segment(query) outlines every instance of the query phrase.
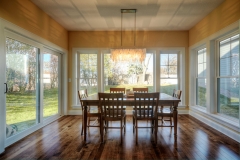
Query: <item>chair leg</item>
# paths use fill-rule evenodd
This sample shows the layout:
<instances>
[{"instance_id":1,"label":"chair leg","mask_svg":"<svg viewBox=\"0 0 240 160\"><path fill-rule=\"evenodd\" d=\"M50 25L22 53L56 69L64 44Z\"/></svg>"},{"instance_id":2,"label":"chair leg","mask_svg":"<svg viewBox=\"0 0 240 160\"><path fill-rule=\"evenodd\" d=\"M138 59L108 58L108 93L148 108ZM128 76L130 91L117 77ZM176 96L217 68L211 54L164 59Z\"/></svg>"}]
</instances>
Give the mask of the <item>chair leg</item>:
<instances>
[{"instance_id":1,"label":"chair leg","mask_svg":"<svg viewBox=\"0 0 240 160\"><path fill-rule=\"evenodd\" d=\"M154 120L152 120L151 127L152 125L151 129L152 135L154 130L153 126L155 126Z\"/></svg>"},{"instance_id":2,"label":"chair leg","mask_svg":"<svg viewBox=\"0 0 240 160\"><path fill-rule=\"evenodd\" d=\"M82 124L81 135L83 135L84 121L83 123L84 119L83 114L82 116Z\"/></svg>"},{"instance_id":3,"label":"chair leg","mask_svg":"<svg viewBox=\"0 0 240 160\"><path fill-rule=\"evenodd\" d=\"M124 118L124 133L126 133L126 115Z\"/></svg>"},{"instance_id":4,"label":"chair leg","mask_svg":"<svg viewBox=\"0 0 240 160\"><path fill-rule=\"evenodd\" d=\"M82 123L81 135L83 135L83 125Z\"/></svg>"},{"instance_id":5,"label":"chair leg","mask_svg":"<svg viewBox=\"0 0 240 160\"><path fill-rule=\"evenodd\" d=\"M122 143L122 130L123 128L122 119L120 124L121 126L120 131L121 129L120 133L121 131L121 145Z\"/></svg>"},{"instance_id":6,"label":"chair leg","mask_svg":"<svg viewBox=\"0 0 240 160\"><path fill-rule=\"evenodd\" d=\"M156 119L155 122L155 130L154 128L155 132L155 142L157 145L157 139L158 125L158 119Z\"/></svg>"},{"instance_id":7,"label":"chair leg","mask_svg":"<svg viewBox=\"0 0 240 160\"><path fill-rule=\"evenodd\" d=\"M98 117L98 120L100 128L100 135L102 135L101 128L102 126L101 117Z\"/></svg>"},{"instance_id":8,"label":"chair leg","mask_svg":"<svg viewBox=\"0 0 240 160\"><path fill-rule=\"evenodd\" d=\"M133 115L133 134L135 130L135 119Z\"/></svg>"},{"instance_id":9,"label":"chair leg","mask_svg":"<svg viewBox=\"0 0 240 160\"><path fill-rule=\"evenodd\" d=\"M104 137L103 128L103 121L101 117L100 118L100 130L101 134L100 132L101 137L101 141L103 144L103 135Z\"/></svg>"},{"instance_id":10,"label":"chair leg","mask_svg":"<svg viewBox=\"0 0 240 160\"><path fill-rule=\"evenodd\" d=\"M170 124L172 127L172 117L170 117Z\"/></svg>"},{"instance_id":11,"label":"chair leg","mask_svg":"<svg viewBox=\"0 0 240 160\"><path fill-rule=\"evenodd\" d=\"M138 144L138 122L136 118L136 127L135 125L136 131L136 144Z\"/></svg>"},{"instance_id":12,"label":"chair leg","mask_svg":"<svg viewBox=\"0 0 240 160\"><path fill-rule=\"evenodd\" d=\"M105 133L107 132L107 128L106 128L108 123L105 119L104 123L105 121L105 127L104 125Z\"/></svg>"},{"instance_id":13,"label":"chair leg","mask_svg":"<svg viewBox=\"0 0 240 160\"><path fill-rule=\"evenodd\" d=\"M88 126L87 125L88 129L90 125L90 117L88 117L88 124L87 122Z\"/></svg>"}]
</instances>

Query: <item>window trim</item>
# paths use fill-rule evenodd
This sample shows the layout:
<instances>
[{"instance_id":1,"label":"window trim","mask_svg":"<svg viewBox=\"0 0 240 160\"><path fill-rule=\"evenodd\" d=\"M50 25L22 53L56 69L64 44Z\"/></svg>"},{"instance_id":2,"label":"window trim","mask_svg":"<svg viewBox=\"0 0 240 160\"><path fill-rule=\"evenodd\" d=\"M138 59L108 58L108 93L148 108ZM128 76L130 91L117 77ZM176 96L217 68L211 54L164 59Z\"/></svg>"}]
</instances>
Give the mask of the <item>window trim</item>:
<instances>
[{"instance_id":1,"label":"window trim","mask_svg":"<svg viewBox=\"0 0 240 160\"><path fill-rule=\"evenodd\" d=\"M198 99L197 95L198 97L198 88L197 90L198 85L197 83L198 79L206 79L207 82L207 71L206 74L203 78L203 76L201 77L198 76L198 63L199 65L198 60L198 51L205 49L206 49L206 62L202 61L205 63L206 63L206 72L207 70L207 49L205 45L202 46L197 48L195 52L196 52L196 73L195 77L196 75L195 81L196 93L195 91L196 97L195 95L196 100L195 102L196 106L201 107L203 109L204 107L205 111L207 107L201 106L197 104ZM207 87L206 88L207 90Z\"/></svg>"},{"instance_id":2,"label":"window trim","mask_svg":"<svg viewBox=\"0 0 240 160\"><path fill-rule=\"evenodd\" d=\"M153 59L153 74L154 72L153 81L154 90L159 91L159 82L160 78L160 74L158 73L160 69L159 61L157 61L157 58L159 58L160 52L171 52L173 51L178 53L179 55L178 61L179 67L178 66L179 72L178 70L179 76L179 80L181 77L181 79L179 83L179 88L183 90L182 91L181 105L179 105L179 108L186 108L185 101L185 52L185 48L183 47L171 47L167 48L147 48L147 52L149 53L153 53L154 58ZM76 56L78 51L83 50L93 50L97 52L98 50L98 72L100 71L102 73L98 73L98 90L99 92L103 92L104 91L104 87L102 82L104 81L104 78L102 74L103 72L103 65L100 64L103 63L103 57L104 53L108 52L109 54L110 49L108 48L72 48L72 74L72 100L71 98L72 103L71 108L73 108L69 110L69 114L81 114L80 110L76 112L76 109L80 109L80 105L76 102L78 102L76 82L76 72L77 58ZM157 65L159 65L159 68L157 68Z\"/></svg>"},{"instance_id":3,"label":"window trim","mask_svg":"<svg viewBox=\"0 0 240 160\"><path fill-rule=\"evenodd\" d=\"M196 80L195 82L196 67L194 67L196 62L195 54L195 50L199 47L203 45L206 45L207 51L207 67L210 67L208 72L207 75L207 87L209 91L207 91L207 98L212 100L206 104L212 106L216 106L216 105L217 100L213 97L217 92L216 78L217 74L216 68L217 66L216 62L217 56L216 58L217 53L216 40L224 37L234 32L240 33L240 21L238 20L230 25L215 33L193 45L189 47L190 58L189 65L190 69L189 76L190 83L189 92L189 105L190 111L189 109L189 114L195 117L201 121L223 133L234 139L239 142L240 142L239 130L240 128L240 117L235 124L237 129L235 130L230 129L228 126L233 124L231 119L226 120L223 115L219 114L211 107L211 108L207 106L208 107L205 111L198 107L195 103L195 97L196 95L190 93L195 93L195 86Z\"/></svg>"},{"instance_id":4,"label":"window trim","mask_svg":"<svg viewBox=\"0 0 240 160\"><path fill-rule=\"evenodd\" d=\"M215 77L216 85L217 96L216 99L216 105L217 105L215 110L216 110L219 115L222 115L226 117L233 118L235 118L221 113L218 111L220 111L219 106L219 94L220 96L219 89L219 83L220 79L225 78L239 78L240 81L239 75L240 77L240 71L238 76L229 76L231 75L224 76L220 76L220 42L224 40L232 37L236 35L239 35L239 43L240 41L240 35L239 31L235 30L237 31L234 31L229 34L224 35L224 36L217 39L216 40L216 46L215 44L216 48L216 79ZM239 107L239 124L240 122L240 105ZM240 46L240 43L239 44ZM239 56L240 58L240 55Z\"/></svg>"}]
</instances>

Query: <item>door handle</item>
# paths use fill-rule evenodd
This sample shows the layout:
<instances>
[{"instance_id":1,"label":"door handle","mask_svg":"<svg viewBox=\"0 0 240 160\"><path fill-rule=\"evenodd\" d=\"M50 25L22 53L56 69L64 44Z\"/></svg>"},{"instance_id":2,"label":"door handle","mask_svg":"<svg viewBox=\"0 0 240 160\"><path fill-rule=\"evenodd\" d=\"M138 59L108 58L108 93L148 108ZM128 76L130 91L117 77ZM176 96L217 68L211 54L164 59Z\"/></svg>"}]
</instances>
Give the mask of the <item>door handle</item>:
<instances>
[{"instance_id":1,"label":"door handle","mask_svg":"<svg viewBox=\"0 0 240 160\"><path fill-rule=\"evenodd\" d=\"M7 93L8 91L7 83L3 83L6 85L6 91L3 93Z\"/></svg>"}]
</instances>

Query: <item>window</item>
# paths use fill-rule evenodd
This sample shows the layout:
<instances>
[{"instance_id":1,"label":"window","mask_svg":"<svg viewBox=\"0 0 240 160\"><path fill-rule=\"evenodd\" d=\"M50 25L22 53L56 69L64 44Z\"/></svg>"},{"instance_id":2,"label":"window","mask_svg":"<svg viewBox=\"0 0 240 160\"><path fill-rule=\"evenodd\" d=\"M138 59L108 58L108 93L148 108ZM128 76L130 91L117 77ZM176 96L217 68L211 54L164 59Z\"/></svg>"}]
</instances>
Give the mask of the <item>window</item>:
<instances>
[{"instance_id":1,"label":"window","mask_svg":"<svg viewBox=\"0 0 240 160\"><path fill-rule=\"evenodd\" d=\"M197 68L196 85L196 104L200 106L206 107L206 75L207 68L206 67L206 48L204 48L197 51Z\"/></svg>"},{"instance_id":2,"label":"window","mask_svg":"<svg viewBox=\"0 0 240 160\"><path fill-rule=\"evenodd\" d=\"M92 52L92 53L81 52L78 56L79 62L78 60L79 66L79 67L77 70L77 81L78 87L77 87L79 90L86 89L88 90L88 95L90 95L98 93L97 84L98 73L97 72L97 53Z\"/></svg>"},{"instance_id":3,"label":"window","mask_svg":"<svg viewBox=\"0 0 240 160\"><path fill-rule=\"evenodd\" d=\"M142 62L113 62L111 59L110 54L104 54L104 90L105 92L109 92L110 87L115 87L124 88L132 90L133 87L147 87L150 93L154 91L153 86L153 54L151 53L147 53L146 56L145 61L141 63Z\"/></svg>"},{"instance_id":4,"label":"window","mask_svg":"<svg viewBox=\"0 0 240 160\"><path fill-rule=\"evenodd\" d=\"M237 35L231 36L220 41L219 42L219 63L218 82L217 80L218 88L218 113L221 113L225 115L237 118L239 118L239 34L235 34Z\"/></svg>"},{"instance_id":5,"label":"window","mask_svg":"<svg viewBox=\"0 0 240 160\"><path fill-rule=\"evenodd\" d=\"M59 113L60 108L59 110L60 105L59 100L60 95L58 94L60 93L61 71L60 65L61 59L61 55L55 51L44 48L43 57L43 114L44 120L53 116Z\"/></svg>"},{"instance_id":6,"label":"window","mask_svg":"<svg viewBox=\"0 0 240 160\"><path fill-rule=\"evenodd\" d=\"M133 87L147 87L149 92L153 92L158 91L166 93L172 96L173 89L180 89L183 91L181 105L184 108L185 100L184 84L185 80L185 48L167 48L147 49L146 54L146 59L142 62L114 62L111 58L110 49L103 49L91 48L87 49L81 48L73 48L72 52L73 54L72 60L74 63L72 78L73 78L72 89L72 106L74 109L70 112L75 112L75 109L80 108L80 105L77 93L77 90L84 89L88 90L89 95L97 94L99 92L109 92L110 87L126 88L132 90ZM163 70L161 77L162 86L160 86L160 66ZM161 56L161 63L159 60Z\"/></svg>"},{"instance_id":7,"label":"window","mask_svg":"<svg viewBox=\"0 0 240 160\"><path fill-rule=\"evenodd\" d=\"M160 91L166 93L170 95L172 95L173 89L178 89L178 54L174 53L166 53L168 54L162 53L164 54L160 54Z\"/></svg>"}]
</instances>

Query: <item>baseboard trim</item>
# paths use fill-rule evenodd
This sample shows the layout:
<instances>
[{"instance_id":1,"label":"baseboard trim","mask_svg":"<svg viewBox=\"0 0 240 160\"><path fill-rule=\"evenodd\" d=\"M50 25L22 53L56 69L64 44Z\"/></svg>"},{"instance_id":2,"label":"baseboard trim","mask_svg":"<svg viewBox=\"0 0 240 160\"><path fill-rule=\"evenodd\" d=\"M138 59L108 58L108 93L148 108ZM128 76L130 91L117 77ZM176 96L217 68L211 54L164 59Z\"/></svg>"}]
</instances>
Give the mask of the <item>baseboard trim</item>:
<instances>
[{"instance_id":1,"label":"baseboard trim","mask_svg":"<svg viewBox=\"0 0 240 160\"><path fill-rule=\"evenodd\" d=\"M77 110L75 109L71 109L73 110L68 110L68 115L82 115L82 110L81 109Z\"/></svg>"},{"instance_id":2,"label":"baseboard trim","mask_svg":"<svg viewBox=\"0 0 240 160\"><path fill-rule=\"evenodd\" d=\"M213 128L234 140L240 143L240 130L238 127L238 130L234 130L233 128L226 125L222 124L218 121L212 119L202 113L197 112L191 109L189 111L189 115L190 115L204 123L209 126Z\"/></svg>"}]
</instances>

